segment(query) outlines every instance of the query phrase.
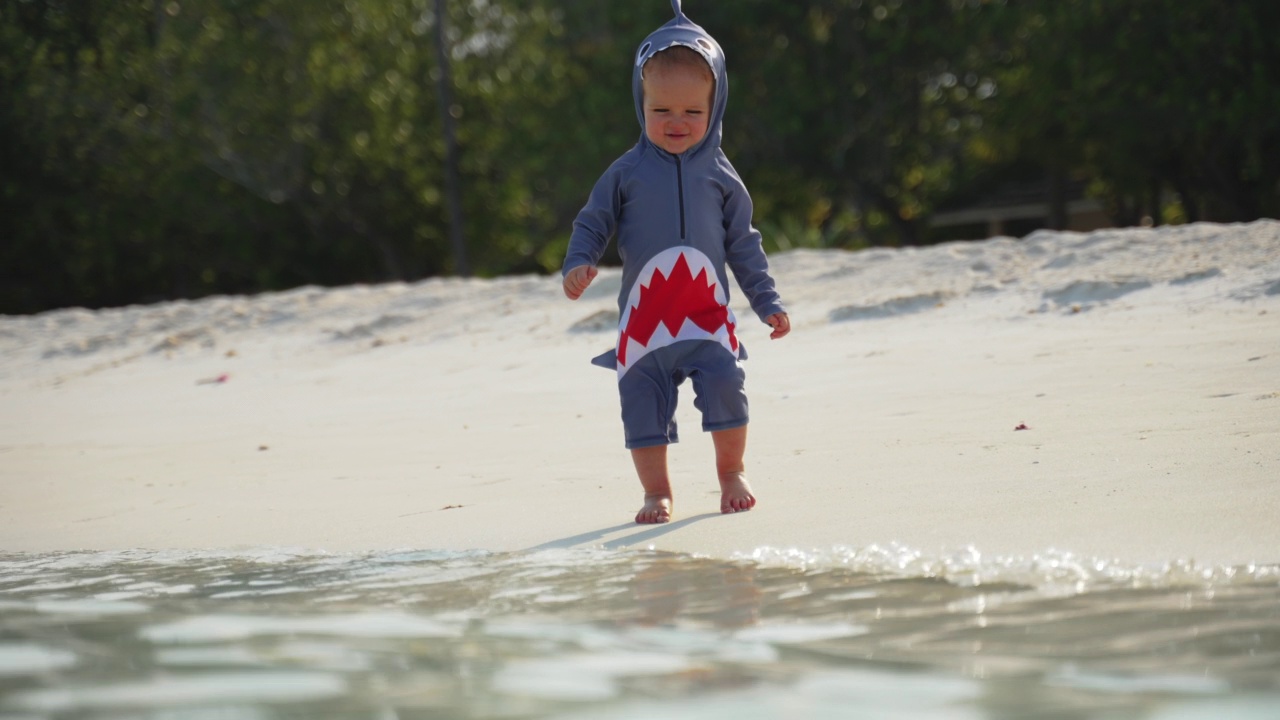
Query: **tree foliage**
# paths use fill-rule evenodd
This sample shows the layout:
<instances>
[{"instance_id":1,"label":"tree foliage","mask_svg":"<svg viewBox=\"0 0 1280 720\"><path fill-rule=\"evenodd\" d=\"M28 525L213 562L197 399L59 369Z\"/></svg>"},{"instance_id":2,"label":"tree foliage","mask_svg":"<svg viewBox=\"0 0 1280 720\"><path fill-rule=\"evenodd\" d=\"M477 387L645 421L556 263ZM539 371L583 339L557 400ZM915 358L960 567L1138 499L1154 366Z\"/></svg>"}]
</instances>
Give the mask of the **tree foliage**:
<instances>
[{"instance_id":1,"label":"tree foliage","mask_svg":"<svg viewBox=\"0 0 1280 720\"><path fill-rule=\"evenodd\" d=\"M249 293L298 285L410 280L453 272L443 116L456 122L460 173L457 177L469 263L479 275L551 271L558 266L574 217L598 174L639 136L629 84L633 48L671 13L666 0L447 0L446 38L451 100L440 105L433 0L10 0L0 13L0 312L29 312L66 305L104 306L217 293ZM725 129L726 150L754 193L758 221L771 248L929 243L933 211L1003 180L1031 176L1086 181L1122 224L1148 213L1158 220L1245 220L1280 212L1280 43L1280 6L1268 0L1054 0L808 0L801 2L687 0L685 10L719 39L729 57L730 103Z\"/></svg>"},{"instance_id":2,"label":"tree foliage","mask_svg":"<svg viewBox=\"0 0 1280 720\"><path fill-rule=\"evenodd\" d=\"M989 125L1002 133L1003 157L1027 159L1090 179L1110 203L1118 223L1134 223L1142 207L1159 217L1162 194L1173 192L1182 218L1238 221L1280 212L1280 163L1272 150L1280 140L1280 47L1273 39L1280 28L1280 5L1264 0L1247 0L1226 4L1180 0L1062 0L1006 8L1000 23L987 26L983 45L1002 48L994 71L1002 93L988 110Z\"/></svg>"}]
</instances>

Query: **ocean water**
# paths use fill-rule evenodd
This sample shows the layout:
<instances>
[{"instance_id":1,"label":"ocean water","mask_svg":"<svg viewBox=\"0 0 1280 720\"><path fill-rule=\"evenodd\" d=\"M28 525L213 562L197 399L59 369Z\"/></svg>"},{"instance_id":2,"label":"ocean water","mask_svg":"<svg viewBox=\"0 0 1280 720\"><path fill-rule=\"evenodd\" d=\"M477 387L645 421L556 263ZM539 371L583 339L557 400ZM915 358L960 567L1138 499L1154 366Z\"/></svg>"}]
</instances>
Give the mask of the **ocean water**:
<instances>
[{"instance_id":1,"label":"ocean water","mask_svg":"<svg viewBox=\"0 0 1280 720\"><path fill-rule=\"evenodd\" d=\"M1095 561L1057 552L1019 560L987 558L972 550L936 559L893 545L811 552L764 549L728 560L660 552L581 549L510 553L411 551L340 555L268 549L238 552L115 552L0 555L0 720L58 719L243 720L337 718L392 720L451 718L970 718L1153 719L1280 718L1280 566L1205 568L1182 562L1154 567Z\"/></svg>"}]
</instances>

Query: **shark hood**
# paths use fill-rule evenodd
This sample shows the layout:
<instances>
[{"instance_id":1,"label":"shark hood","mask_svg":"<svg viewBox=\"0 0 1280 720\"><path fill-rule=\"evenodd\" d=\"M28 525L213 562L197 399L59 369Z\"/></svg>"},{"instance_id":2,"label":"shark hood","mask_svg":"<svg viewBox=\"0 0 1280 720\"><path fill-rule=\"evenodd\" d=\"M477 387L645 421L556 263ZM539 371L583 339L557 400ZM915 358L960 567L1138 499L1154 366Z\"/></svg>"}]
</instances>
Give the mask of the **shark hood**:
<instances>
[{"instance_id":1,"label":"shark hood","mask_svg":"<svg viewBox=\"0 0 1280 720\"><path fill-rule=\"evenodd\" d=\"M645 134L645 119L643 105L643 69L646 62L657 53L674 46L685 46L699 53L708 63L714 78L714 94L707 132L703 139L684 153L687 157L698 154L705 148L718 148L721 143L721 129L728 93L725 57L722 49L713 37L683 14L680 0L671 0L675 17L646 37L637 50L633 70L633 95L637 114L641 128L640 143L661 150L650 142Z\"/></svg>"}]
</instances>

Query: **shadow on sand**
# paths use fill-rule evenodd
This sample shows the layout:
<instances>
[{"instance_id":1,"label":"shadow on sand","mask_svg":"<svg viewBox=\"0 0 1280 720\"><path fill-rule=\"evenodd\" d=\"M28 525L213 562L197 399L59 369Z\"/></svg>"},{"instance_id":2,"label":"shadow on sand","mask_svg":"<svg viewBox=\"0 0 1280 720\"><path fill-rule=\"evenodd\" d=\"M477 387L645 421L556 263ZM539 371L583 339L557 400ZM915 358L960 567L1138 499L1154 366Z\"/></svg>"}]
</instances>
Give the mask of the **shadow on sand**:
<instances>
[{"instance_id":1,"label":"shadow on sand","mask_svg":"<svg viewBox=\"0 0 1280 720\"><path fill-rule=\"evenodd\" d=\"M597 545L609 549L617 549L630 547L644 543L693 523L715 517L721 517L721 513L704 513L668 523L653 525L639 525L633 522L617 525L548 542L529 548L530 551L568 548L583 545ZM638 529L638 531L625 536L607 540L603 538L627 529Z\"/></svg>"}]
</instances>

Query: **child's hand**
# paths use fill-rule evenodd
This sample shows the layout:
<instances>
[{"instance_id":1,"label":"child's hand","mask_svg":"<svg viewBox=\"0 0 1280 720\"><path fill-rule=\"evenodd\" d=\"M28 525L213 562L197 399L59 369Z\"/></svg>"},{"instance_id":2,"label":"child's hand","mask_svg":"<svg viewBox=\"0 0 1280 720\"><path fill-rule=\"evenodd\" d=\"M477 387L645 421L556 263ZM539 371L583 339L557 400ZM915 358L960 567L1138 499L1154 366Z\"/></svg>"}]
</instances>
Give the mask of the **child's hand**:
<instances>
[{"instance_id":1,"label":"child's hand","mask_svg":"<svg viewBox=\"0 0 1280 720\"><path fill-rule=\"evenodd\" d=\"M770 336L771 339L778 339L783 337L789 333L791 328L788 315L784 312L771 315L766 318L766 323L772 327L773 331Z\"/></svg>"},{"instance_id":2,"label":"child's hand","mask_svg":"<svg viewBox=\"0 0 1280 720\"><path fill-rule=\"evenodd\" d=\"M567 273L563 281L563 289L566 296L572 300L577 300L598 274L597 268L587 265L583 265L574 268Z\"/></svg>"}]
</instances>

